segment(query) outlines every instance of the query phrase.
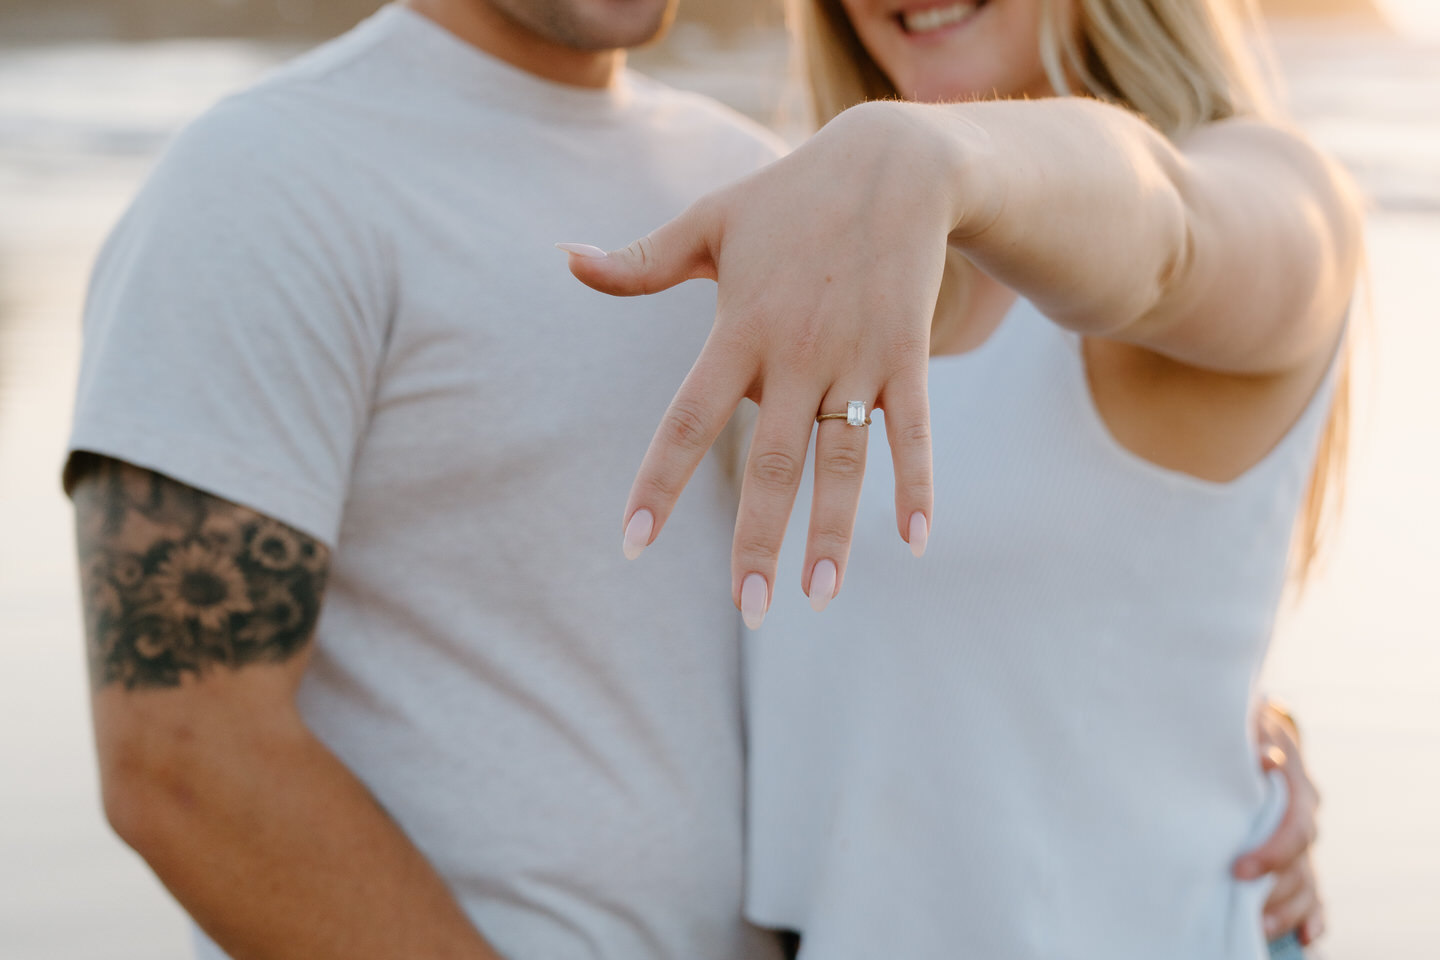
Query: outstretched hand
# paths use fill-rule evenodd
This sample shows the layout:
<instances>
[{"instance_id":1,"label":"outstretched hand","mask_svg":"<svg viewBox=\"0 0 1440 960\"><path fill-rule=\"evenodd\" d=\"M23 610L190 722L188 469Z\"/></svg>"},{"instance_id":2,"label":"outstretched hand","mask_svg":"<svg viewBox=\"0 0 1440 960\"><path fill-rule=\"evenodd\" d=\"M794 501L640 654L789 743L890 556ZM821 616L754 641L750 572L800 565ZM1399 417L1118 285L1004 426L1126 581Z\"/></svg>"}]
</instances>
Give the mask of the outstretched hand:
<instances>
[{"instance_id":1,"label":"outstretched hand","mask_svg":"<svg viewBox=\"0 0 1440 960\"><path fill-rule=\"evenodd\" d=\"M706 344L661 421L636 478L624 514L624 549L632 559L659 535L683 488L743 397L757 401L760 409L743 481L732 554L732 594L749 627L758 627L773 596L778 556L819 413L845 413L851 400L882 410L894 462L897 530L917 556L923 553L932 518L931 449L927 381L930 330L954 221L936 186L945 183L945 156L913 134L902 111L858 108L841 116L794 153L736 184L709 194L673 220L622 250L608 252L578 244L564 244L574 276L599 291L621 296L655 293L691 278L718 280L717 316ZM815 457L815 486L801 585L818 610L834 596L843 581L865 465L866 428L829 418L819 424Z\"/></svg>"}]
</instances>

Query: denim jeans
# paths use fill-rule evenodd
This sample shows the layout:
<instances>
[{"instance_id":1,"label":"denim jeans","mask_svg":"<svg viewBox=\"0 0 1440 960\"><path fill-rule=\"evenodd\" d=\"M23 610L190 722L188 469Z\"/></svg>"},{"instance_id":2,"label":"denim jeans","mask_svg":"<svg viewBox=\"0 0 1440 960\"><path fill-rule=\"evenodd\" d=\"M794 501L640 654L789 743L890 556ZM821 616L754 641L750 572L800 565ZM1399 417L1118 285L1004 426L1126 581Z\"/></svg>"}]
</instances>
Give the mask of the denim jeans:
<instances>
[{"instance_id":1,"label":"denim jeans","mask_svg":"<svg viewBox=\"0 0 1440 960\"><path fill-rule=\"evenodd\" d=\"M1295 934L1291 933L1270 943L1269 947L1272 960L1306 960L1305 952ZM794 958L798 952L800 936L790 931L781 931L780 936L785 957Z\"/></svg>"},{"instance_id":2,"label":"denim jeans","mask_svg":"<svg viewBox=\"0 0 1440 960\"><path fill-rule=\"evenodd\" d=\"M1271 960L1305 960L1306 954L1296 935L1293 932L1269 943Z\"/></svg>"}]
</instances>

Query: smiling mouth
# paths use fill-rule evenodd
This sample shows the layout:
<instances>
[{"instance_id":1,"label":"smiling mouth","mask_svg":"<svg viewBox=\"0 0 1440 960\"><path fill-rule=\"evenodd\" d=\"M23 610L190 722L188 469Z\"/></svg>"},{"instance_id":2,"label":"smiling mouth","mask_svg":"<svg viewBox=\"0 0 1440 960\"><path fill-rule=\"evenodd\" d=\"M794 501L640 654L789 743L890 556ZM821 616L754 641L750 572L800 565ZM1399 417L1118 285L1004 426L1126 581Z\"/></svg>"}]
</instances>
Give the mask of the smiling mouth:
<instances>
[{"instance_id":1,"label":"smiling mouth","mask_svg":"<svg viewBox=\"0 0 1440 960\"><path fill-rule=\"evenodd\" d=\"M901 11L894 15L901 28L909 35L922 35L937 32L959 24L967 20L986 4L987 0L976 0L976 2L958 2L942 6L934 6L912 11Z\"/></svg>"}]
</instances>

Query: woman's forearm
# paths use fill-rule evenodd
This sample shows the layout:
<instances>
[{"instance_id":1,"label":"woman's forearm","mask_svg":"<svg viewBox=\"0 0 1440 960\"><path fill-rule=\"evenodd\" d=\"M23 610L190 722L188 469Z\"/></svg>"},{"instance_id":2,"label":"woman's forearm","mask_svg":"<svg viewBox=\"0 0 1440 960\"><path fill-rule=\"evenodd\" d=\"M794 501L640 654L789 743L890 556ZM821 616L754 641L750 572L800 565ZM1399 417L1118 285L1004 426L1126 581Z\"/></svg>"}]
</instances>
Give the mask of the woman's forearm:
<instances>
[{"instance_id":1,"label":"woman's forearm","mask_svg":"<svg viewBox=\"0 0 1440 960\"><path fill-rule=\"evenodd\" d=\"M1134 115L1093 101L1067 98L1037 101L980 102L944 106L894 105L915 112L926 136L939 137L948 144L952 230L950 242L990 275L1026 296L1058 324L1089 334L1112 335L1153 311L1187 252L1185 205L1178 185L1184 158L1159 134Z\"/></svg>"}]
</instances>

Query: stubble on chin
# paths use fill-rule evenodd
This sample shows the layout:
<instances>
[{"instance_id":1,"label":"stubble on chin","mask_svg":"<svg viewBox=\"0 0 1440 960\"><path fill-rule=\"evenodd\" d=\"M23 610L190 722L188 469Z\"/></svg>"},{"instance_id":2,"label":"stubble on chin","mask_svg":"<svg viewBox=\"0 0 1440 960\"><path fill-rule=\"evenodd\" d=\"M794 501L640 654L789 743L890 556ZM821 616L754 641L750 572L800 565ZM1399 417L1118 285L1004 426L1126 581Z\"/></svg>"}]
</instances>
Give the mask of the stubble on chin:
<instances>
[{"instance_id":1,"label":"stubble on chin","mask_svg":"<svg viewBox=\"0 0 1440 960\"><path fill-rule=\"evenodd\" d=\"M581 51L596 51L629 48L647 44L662 36L674 18L678 0L473 0L492 7L516 23L558 45Z\"/></svg>"}]
</instances>

